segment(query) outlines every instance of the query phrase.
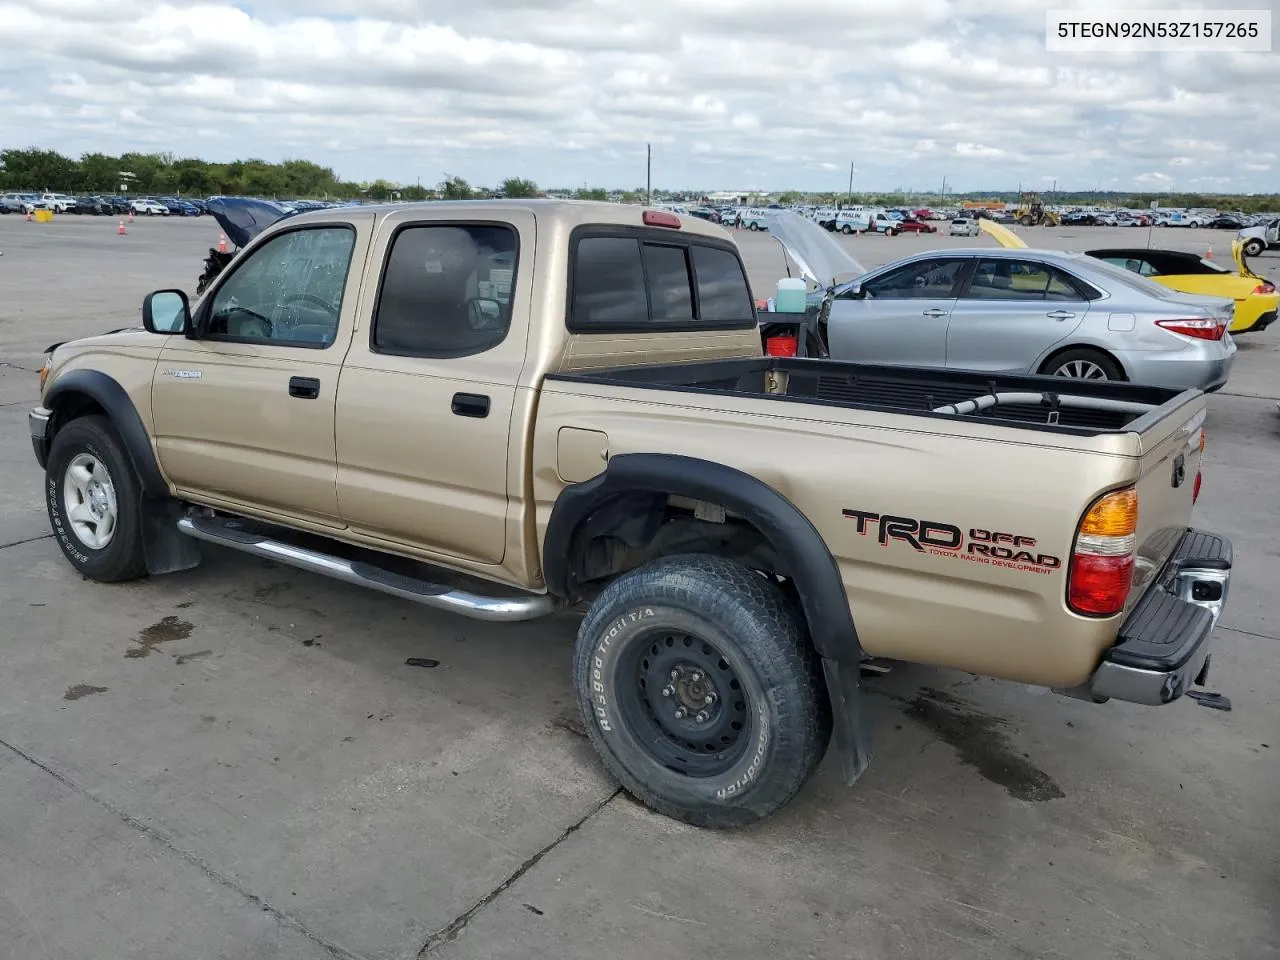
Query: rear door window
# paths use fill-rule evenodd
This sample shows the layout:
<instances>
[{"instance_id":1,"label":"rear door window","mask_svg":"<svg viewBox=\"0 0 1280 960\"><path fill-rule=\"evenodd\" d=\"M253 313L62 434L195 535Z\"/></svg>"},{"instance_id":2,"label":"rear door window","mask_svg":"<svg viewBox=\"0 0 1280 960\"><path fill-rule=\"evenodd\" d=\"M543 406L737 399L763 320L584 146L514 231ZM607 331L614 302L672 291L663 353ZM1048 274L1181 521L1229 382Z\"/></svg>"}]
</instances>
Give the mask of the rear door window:
<instances>
[{"instance_id":1,"label":"rear door window","mask_svg":"<svg viewBox=\"0 0 1280 960\"><path fill-rule=\"evenodd\" d=\"M741 262L733 249L695 238L655 237L651 231L620 231L603 235L579 235L572 244L568 325L571 332L599 333L646 329L677 331L753 327L756 323L749 287Z\"/></svg>"},{"instance_id":2,"label":"rear door window","mask_svg":"<svg viewBox=\"0 0 1280 960\"><path fill-rule=\"evenodd\" d=\"M1071 282L1060 272L1045 264L998 258L979 260L965 299L1029 301L1079 301L1084 299Z\"/></svg>"}]
</instances>

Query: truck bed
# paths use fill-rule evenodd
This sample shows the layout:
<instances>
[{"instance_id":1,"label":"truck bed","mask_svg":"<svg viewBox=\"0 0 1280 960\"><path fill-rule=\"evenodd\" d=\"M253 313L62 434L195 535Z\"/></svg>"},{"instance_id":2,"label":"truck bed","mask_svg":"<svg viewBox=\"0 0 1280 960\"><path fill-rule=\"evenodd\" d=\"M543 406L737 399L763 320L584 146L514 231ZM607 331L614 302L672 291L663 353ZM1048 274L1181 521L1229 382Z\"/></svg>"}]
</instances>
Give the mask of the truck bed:
<instances>
[{"instance_id":1,"label":"truck bed","mask_svg":"<svg viewBox=\"0 0 1280 960\"><path fill-rule=\"evenodd\" d=\"M1086 436L1108 433L1143 432L1187 399L1187 391L1117 382L1091 382L1044 376L1019 376L969 371L877 365L814 359L762 357L701 362L629 366L550 375L550 379L721 395L740 395L931 417L981 419L1006 426ZM981 397L979 404L965 404Z\"/></svg>"}]
</instances>

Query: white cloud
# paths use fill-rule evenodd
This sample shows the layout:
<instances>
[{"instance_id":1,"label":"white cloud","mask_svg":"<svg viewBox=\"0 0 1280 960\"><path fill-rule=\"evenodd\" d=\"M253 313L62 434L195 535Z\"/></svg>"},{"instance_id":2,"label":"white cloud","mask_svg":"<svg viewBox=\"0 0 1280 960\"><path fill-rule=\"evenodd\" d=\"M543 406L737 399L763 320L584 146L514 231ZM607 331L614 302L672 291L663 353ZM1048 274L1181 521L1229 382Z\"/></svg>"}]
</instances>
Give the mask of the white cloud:
<instances>
[{"instance_id":1,"label":"white cloud","mask_svg":"<svg viewBox=\"0 0 1280 960\"><path fill-rule=\"evenodd\" d=\"M1277 141L1260 103L1280 102L1280 72L1269 54L1084 54L1053 58L1044 49L1044 11L1061 0L914 0L790 0L780 7L775 0L520 0L253 0L241 6L227 0L0 0L5 52L0 61L0 146L46 145L66 152L163 150L215 159L306 157L335 167L345 178L438 181L446 169L483 183L518 174L542 183L632 185L644 177L644 143L653 142L655 184L674 187L751 181L764 186L841 190L851 159L867 189L949 181L956 189L1013 188L1058 169L1060 190L1112 182L1163 187L1173 182L1160 168L1234 175L1238 189L1270 190L1276 157L1257 148Z\"/></svg>"}]
</instances>

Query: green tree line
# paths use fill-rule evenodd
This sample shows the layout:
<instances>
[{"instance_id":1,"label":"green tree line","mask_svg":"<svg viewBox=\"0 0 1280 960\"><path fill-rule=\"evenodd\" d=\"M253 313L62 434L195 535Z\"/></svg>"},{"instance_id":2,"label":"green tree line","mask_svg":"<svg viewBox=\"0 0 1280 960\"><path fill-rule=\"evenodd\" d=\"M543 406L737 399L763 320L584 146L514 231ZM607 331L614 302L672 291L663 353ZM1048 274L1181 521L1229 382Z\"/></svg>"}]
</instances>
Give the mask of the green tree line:
<instances>
[{"instance_id":1,"label":"green tree line","mask_svg":"<svg viewBox=\"0 0 1280 960\"><path fill-rule=\"evenodd\" d=\"M53 150L33 147L0 149L0 190L92 194L125 192L135 195L239 195L286 199L355 199L386 200L467 199L492 196L522 198L542 196L543 192L534 181L513 176L492 187L474 186L460 176L449 174L433 185L403 184L384 179L367 182L345 181L333 169L309 161L292 159L274 163L255 158L222 163L193 158L180 158L168 153L127 153L117 156L88 152L75 159ZM605 188L583 188L572 192L581 199L608 199Z\"/></svg>"}]
</instances>

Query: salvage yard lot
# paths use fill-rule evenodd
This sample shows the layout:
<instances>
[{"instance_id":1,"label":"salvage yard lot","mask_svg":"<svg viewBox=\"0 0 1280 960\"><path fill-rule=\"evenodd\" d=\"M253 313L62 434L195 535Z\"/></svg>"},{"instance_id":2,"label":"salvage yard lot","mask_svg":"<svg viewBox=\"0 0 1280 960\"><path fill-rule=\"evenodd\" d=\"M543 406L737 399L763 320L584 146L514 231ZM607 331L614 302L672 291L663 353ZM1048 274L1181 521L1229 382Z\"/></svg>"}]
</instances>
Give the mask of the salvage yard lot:
<instances>
[{"instance_id":1,"label":"salvage yard lot","mask_svg":"<svg viewBox=\"0 0 1280 960\"><path fill-rule=\"evenodd\" d=\"M1280 515L1280 329L1243 337L1230 384L1210 400L1206 481L1194 522L1233 539L1238 560L1208 687L1232 698L1232 712L1209 711L1188 700L1163 708L1086 704L1022 686L907 665L872 683L876 758L855 789L842 787L832 757L798 799L762 824L734 833L706 833L650 813L614 790L581 734L569 681L575 615L517 627L473 622L211 547L197 570L117 587L79 580L51 540L26 425L42 349L50 343L137 322L142 295L161 286L191 287L218 229L210 219L136 222L122 238L111 219L62 217L47 225L0 217L0 866L0 958L21 958L525 958L806 957L823 958L1280 957L1276 750L1280 750L1280 597L1273 586L1280 552L1270 519ZM1145 244L1146 230L1079 227L1021 231L1032 245L1075 249ZM914 251L995 241L909 235L840 239L869 268ZM758 296L768 296L785 258L767 234L737 233ZM1230 258L1228 233L1161 228L1154 244ZM1254 267L1280 282L1280 257L1260 258Z\"/></svg>"}]
</instances>

